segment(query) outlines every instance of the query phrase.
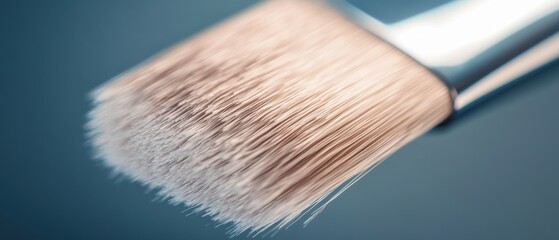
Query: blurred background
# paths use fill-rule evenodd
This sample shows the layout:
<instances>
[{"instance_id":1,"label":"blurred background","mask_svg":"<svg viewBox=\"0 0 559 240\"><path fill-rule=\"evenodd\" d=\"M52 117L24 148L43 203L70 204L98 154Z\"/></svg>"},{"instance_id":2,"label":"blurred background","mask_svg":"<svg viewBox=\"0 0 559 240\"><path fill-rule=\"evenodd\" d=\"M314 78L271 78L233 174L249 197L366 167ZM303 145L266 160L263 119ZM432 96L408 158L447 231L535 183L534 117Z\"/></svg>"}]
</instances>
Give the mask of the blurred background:
<instances>
[{"instance_id":1,"label":"blurred background","mask_svg":"<svg viewBox=\"0 0 559 240\"><path fill-rule=\"evenodd\" d=\"M252 0L157 1L135 0L108 1L63 0L57 1L22 0L0 2L0 57L1 95L0 208L0 239L228 239L226 226L217 227L209 218L194 214L186 217L185 206L174 206L155 200L155 195L138 184L111 178L108 170L91 157L91 149L87 146L83 127L89 107L87 95L90 90L165 48L210 26L256 2ZM275 235L275 239L559 239L559 98L559 66L557 62L529 77L491 102L447 128L429 133L403 148L329 205L321 215L305 227L299 222ZM402 9L443 3L439 0L399 1L385 1L386 17Z\"/></svg>"}]
</instances>

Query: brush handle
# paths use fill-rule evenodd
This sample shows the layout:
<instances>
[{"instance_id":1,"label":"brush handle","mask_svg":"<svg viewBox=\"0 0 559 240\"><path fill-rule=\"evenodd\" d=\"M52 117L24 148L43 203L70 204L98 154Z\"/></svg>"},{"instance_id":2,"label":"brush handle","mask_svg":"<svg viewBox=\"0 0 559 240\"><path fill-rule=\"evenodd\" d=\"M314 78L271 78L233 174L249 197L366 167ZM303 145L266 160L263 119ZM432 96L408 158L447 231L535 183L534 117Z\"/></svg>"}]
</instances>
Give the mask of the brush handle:
<instances>
[{"instance_id":1,"label":"brush handle","mask_svg":"<svg viewBox=\"0 0 559 240\"><path fill-rule=\"evenodd\" d=\"M419 12L408 11L398 19L376 18L374 14L381 15L382 6L377 6L366 0L332 0L326 1L361 26L382 38L407 54L432 71L448 84L454 101L455 115L467 110L478 102L511 82L559 57L559 0L462 0L449 3L430 9L423 9Z\"/></svg>"}]
</instances>

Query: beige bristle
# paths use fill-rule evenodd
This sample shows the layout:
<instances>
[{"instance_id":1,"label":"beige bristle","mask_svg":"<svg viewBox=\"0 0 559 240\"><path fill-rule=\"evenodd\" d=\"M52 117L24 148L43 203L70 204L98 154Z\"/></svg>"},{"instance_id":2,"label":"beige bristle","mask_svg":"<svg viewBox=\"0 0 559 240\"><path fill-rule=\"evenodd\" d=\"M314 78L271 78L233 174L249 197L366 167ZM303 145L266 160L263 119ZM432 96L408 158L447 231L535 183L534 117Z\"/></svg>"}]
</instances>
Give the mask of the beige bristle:
<instances>
[{"instance_id":1,"label":"beige bristle","mask_svg":"<svg viewBox=\"0 0 559 240\"><path fill-rule=\"evenodd\" d=\"M318 2L295 0L266 2L164 53L98 89L93 96L95 104L89 124L92 141L102 159L115 170L156 189L176 203L184 203L210 215L217 221L234 223L234 234L247 230L259 232L270 227L282 228L294 220L306 209L332 195L335 189L380 161L389 154L445 119L451 113L451 100L446 86L428 71L406 56Z\"/></svg>"}]
</instances>

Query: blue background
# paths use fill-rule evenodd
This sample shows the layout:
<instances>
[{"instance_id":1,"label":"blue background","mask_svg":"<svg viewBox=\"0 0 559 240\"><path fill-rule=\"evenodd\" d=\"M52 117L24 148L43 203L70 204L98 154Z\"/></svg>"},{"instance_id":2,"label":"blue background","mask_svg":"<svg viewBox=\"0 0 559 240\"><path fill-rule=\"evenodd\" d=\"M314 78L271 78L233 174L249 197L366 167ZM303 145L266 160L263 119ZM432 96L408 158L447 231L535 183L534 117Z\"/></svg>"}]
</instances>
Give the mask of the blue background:
<instances>
[{"instance_id":1,"label":"blue background","mask_svg":"<svg viewBox=\"0 0 559 240\"><path fill-rule=\"evenodd\" d=\"M155 195L138 184L111 178L108 171L97 161L91 159L91 150L86 146L83 127L89 106L86 94L95 87L161 50L229 16L256 1L250 0L160 1L110 0L90 1L79 0L41 1L23 1L0 2L1 149L0 155L0 239L228 239L226 227L217 227L207 218L196 215L186 216L184 206L172 206L164 202L154 201ZM554 63L498 97L461 121L445 129L427 134L403 148L329 205L323 213L306 228L300 222L276 234L275 239L559 239L559 72L559 64ZM392 10L407 6L401 1L392 1Z\"/></svg>"}]
</instances>

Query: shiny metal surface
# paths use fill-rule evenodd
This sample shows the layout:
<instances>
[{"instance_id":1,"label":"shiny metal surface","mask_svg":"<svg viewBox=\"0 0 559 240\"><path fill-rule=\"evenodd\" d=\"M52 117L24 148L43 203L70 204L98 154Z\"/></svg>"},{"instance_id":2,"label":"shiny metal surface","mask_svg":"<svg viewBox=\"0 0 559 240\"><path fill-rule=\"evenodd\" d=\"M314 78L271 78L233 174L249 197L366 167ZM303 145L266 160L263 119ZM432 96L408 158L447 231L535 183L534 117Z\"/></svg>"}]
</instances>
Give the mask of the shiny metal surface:
<instances>
[{"instance_id":1,"label":"shiny metal surface","mask_svg":"<svg viewBox=\"0 0 559 240\"><path fill-rule=\"evenodd\" d=\"M430 9L407 13L410 15L391 22L378 20L374 14L379 12L379 6L374 6L364 0L335 0L329 2L363 27L397 47L430 69L448 83L454 98L456 114L462 112L509 83L557 58L559 54L559 40L556 34L559 30L559 0L544 0L522 1L498 0L489 1L481 0L464 0L447 3ZM506 76L498 72L508 72ZM499 75L498 82L494 76Z\"/></svg>"}]
</instances>

